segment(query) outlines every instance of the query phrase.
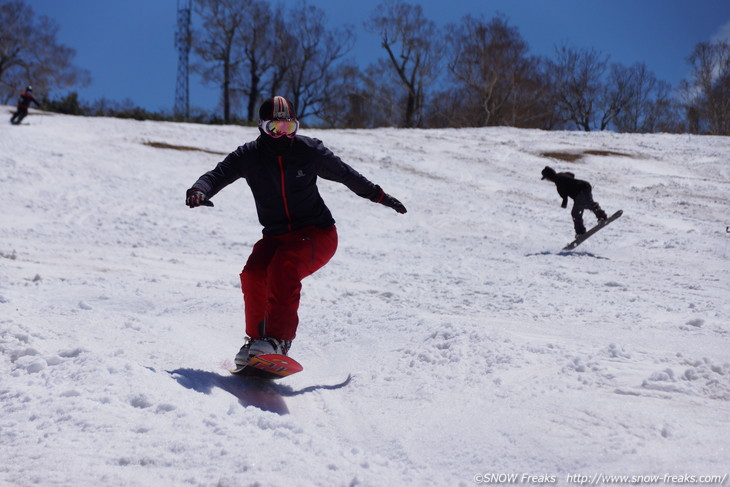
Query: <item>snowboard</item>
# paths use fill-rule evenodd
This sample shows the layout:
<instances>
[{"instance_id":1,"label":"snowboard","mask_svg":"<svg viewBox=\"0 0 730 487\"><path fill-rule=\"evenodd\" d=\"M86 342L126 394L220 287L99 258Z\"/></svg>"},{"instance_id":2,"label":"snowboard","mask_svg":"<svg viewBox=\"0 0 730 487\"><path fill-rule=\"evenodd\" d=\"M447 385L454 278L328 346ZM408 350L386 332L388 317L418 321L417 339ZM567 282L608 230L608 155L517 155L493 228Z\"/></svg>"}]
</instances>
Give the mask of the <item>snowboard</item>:
<instances>
[{"instance_id":1,"label":"snowboard","mask_svg":"<svg viewBox=\"0 0 730 487\"><path fill-rule=\"evenodd\" d=\"M246 366L229 370L232 374L240 376L268 380L277 380L299 372L303 370L302 365L290 357L278 354L261 354L253 357Z\"/></svg>"},{"instance_id":2,"label":"snowboard","mask_svg":"<svg viewBox=\"0 0 730 487\"><path fill-rule=\"evenodd\" d=\"M563 250L572 250L574 249L591 236L612 222L617 219L622 215L623 211L619 210L604 221L598 224L583 234L577 237L575 240L564 247Z\"/></svg>"}]
</instances>

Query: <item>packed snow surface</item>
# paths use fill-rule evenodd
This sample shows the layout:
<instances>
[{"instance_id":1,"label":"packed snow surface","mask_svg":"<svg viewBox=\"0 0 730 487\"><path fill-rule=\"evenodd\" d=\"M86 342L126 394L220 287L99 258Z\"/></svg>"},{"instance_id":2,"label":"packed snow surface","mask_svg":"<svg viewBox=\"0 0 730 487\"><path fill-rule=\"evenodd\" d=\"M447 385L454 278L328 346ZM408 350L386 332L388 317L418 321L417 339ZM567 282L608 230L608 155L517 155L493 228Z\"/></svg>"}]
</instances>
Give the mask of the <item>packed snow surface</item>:
<instances>
[{"instance_id":1,"label":"packed snow surface","mask_svg":"<svg viewBox=\"0 0 730 487\"><path fill-rule=\"evenodd\" d=\"M327 266L304 281L298 336L290 352L306 370L267 387L252 384L226 371L245 336L239 273L261 230L249 189L242 179L214 197L215 208L184 206L185 189L232 150L259 135L256 128L73 117L33 112L22 126L0 128L0 188L0 486L471 486L519 475L512 483L569 485L584 475L665 475L726 476L730 471L730 162L730 138L681 135L633 135L488 128L440 130L301 130L301 134L319 138L346 162L407 205L405 216L360 198L341 185L320 179L319 188L336 219L340 236L339 252ZM622 208L624 215L571 252L560 251L574 237L569 209L561 209L555 186L539 177L545 164L593 183L595 200L610 214ZM588 228L596 222L592 214L585 213Z\"/></svg>"}]
</instances>

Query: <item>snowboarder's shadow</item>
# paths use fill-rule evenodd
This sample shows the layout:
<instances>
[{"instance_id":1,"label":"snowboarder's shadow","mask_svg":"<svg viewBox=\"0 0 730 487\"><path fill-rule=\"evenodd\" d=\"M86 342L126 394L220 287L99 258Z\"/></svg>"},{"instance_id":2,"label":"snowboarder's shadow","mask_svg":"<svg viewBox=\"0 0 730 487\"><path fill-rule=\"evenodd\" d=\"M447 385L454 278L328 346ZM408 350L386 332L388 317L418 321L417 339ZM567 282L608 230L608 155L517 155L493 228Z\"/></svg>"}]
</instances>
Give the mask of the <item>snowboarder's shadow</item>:
<instances>
[{"instance_id":1,"label":"snowboarder's shadow","mask_svg":"<svg viewBox=\"0 0 730 487\"><path fill-rule=\"evenodd\" d=\"M291 397L322 389L329 390L343 388L351 382L351 374L342 383L331 385L320 385L310 386L297 391L288 386L272 382L233 376L224 376L213 372L196 369L182 368L167 372L182 386L205 394L210 394L214 388L219 388L235 396L244 407L253 406L262 410L272 412L281 415L289 414L289 410L283 397Z\"/></svg>"},{"instance_id":2,"label":"snowboarder's shadow","mask_svg":"<svg viewBox=\"0 0 730 487\"><path fill-rule=\"evenodd\" d=\"M526 257L555 255L562 257L588 257L603 260L610 260L609 258L594 254L590 252L584 251L577 252L575 251L563 251L557 252L549 251L537 252L539 253L526 254Z\"/></svg>"},{"instance_id":3,"label":"snowboarder's shadow","mask_svg":"<svg viewBox=\"0 0 730 487\"><path fill-rule=\"evenodd\" d=\"M583 251L579 252L571 251L562 251L555 254L562 257L588 257L597 259L602 260L610 260L609 258L597 255L590 252Z\"/></svg>"}]
</instances>

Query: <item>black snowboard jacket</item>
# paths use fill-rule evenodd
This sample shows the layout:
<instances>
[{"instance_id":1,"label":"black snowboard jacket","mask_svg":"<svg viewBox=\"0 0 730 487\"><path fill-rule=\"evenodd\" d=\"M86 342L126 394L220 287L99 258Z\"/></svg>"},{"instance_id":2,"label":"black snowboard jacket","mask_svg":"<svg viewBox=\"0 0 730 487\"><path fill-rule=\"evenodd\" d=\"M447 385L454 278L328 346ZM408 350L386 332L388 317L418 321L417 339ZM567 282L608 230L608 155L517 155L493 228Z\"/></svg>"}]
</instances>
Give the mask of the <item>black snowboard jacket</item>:
<instances>
[{"instance_id":1,"label":"black snowboard jacket","mask_svg":"<svg viewBox=\"0 0 730 487\"><path fill-rule=\"evenodd\" d=\"M556 174L551 178L556 185L559 194L563 199L562 204L563 208L567 206L567 201L568 197L574 198L580 193L592 190L591 184L586 181L578 179L575 179L574 174L569 172L561 172Z\"/></svg>"},{"instance_id":2,"label":"black snowboard jacket","mask_svg":"<svg viewBox=\"0 0 730 487\"><path fill-rule=\"evenodd\" d=\"M39 103L32 94L26 91L20 95L17 107L21 110L27 110L33 102L39 107L41 107Z\"/></svg>"},{"instance_id":3,"label":"black snowboard jacket","mask_svg":"<svg viewBox=\"0 0 730 487\"><path fill-rule=\"evenodd\" d=\"M231 153L212 170L202 175L193 186L211 198L222 189L240 178L244 178L251 189L264 235L279 235L310 226L327 227L336 223L320 195L316 183L318 177L342 183L355 193L374 202L379 202L384 196L383 190L360 174L325 147L320 140L298 135L293 138L289 147L278 150L263 140L264 134L255 140L241 146Z\"/></svg>"}]
</instances>

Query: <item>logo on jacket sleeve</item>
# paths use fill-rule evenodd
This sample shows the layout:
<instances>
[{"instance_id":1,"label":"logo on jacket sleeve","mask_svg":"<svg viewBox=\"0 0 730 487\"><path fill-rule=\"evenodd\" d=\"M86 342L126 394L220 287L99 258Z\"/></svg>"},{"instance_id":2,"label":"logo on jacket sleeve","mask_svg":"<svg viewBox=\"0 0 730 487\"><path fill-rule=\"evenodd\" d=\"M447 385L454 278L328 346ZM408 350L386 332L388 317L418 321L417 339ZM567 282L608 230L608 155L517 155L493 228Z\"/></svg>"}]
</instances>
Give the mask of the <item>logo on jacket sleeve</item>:
<instances>
[{"instance_id":1,"label":"logo on jacket sleeve","mask_svg":"<svg viewBox=\"0 0 730 487\"><path fill-rule=\"evenodd\" d=\"M307 175L303 172L304 171L300 169L297 171L296 178L306 177L305 176Z\"/></svg>"}]
</instances>

